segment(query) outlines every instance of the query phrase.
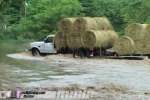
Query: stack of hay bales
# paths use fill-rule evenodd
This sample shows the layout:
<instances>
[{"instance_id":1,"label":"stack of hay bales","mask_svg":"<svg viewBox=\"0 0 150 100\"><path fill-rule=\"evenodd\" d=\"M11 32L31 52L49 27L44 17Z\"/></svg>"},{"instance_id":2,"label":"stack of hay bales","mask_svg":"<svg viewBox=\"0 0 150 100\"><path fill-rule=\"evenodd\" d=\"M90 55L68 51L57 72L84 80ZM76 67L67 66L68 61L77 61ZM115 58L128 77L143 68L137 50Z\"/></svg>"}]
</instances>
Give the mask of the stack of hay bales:
<instances>
[{"instance_id":1,"label":"stack of hay bales","mask_svg":"<svg viewBox=\"0 0 150 100\"><path fill-rule=\"evenodd\" d=\"M55 41L56 49L58 50L64 47L67 47L67 41L66 40L72 33L74 21L77 19L75 18L65 18L61 20L58 25L59 32L56 33L55 37Z\"/></svg>"},{"instance_id":2,"label":"stack of hay bales","mask_svg":"<svg viewBox=\"0 0 150 100\"><path fill-rule=\"evenodd\" d=\"M84 17L76 19L75 23L74 24L74 32L79 35L80 35L81 39L81 41L82 47L87 48L98 47L111 48L113 43L116 38L118 38L118 37L117 33L112 30L112 27L108 19L104 17L97 17L93 18L87 17Z\"/></svg>"},{"instance_id":3,"label":"stack of hay bales","mask_svg":"<svg viewBox=\"0 0 150 100\"><path fill-rule=\"evenodd\" d=\"M85 48L98 47L111 48L113 44L113 43L118 37L117 33L112 30L112 27L108 19L104 17L97 17L93 18L87 17L83 17L79 18L66 18L61 20L58 25L58 28L60 32L59 31L56 35L59 33L63 33L61 35L63 38L60 39L65 39L63 43L62 41L64 40L58 41L57 40L60 38L55 39L57 41L56 45L56 47L60 48L66 46L67 46L71 49L80 48ZM62 44L60 43L61 41L62 43Z\"/></svg>"},{"instance_id":4,"label":"stack of hay bales","mask_svg":"<svg viewBox=\"0 0 150 100\"><path fill-rule=\"evenodd\" d=\"M116 52L120 55L135 54L150 54L150 46L149 42L150 38L150 25L146 24L145 24L134 23L130 25L126 28L125 33L126 31L125 36L127 38L121 37L120 36L119 40L117 40L114 44L114 46L113 46ZM122 40L120 39L124 38L124 40ZM128 40L128 44L127 42ZM124 47L125 46L127 47Z\"/></svg>"},{"instance_id":5,"label":"stack of hay bales","mask_svg":"<svg viewBox=\"0 0 150 100\"><path fill-rule=\"evenodd\" d=\"M73 31L77 34L83 35L82 34L86 33L87 30L98 30L98 26L96 22L93 18L87 17L83 17L76 19L74 23L74 27Z\"/></svg>"},{"instance_id":6,"label":"stack of hay bales","mask_svg":"<svg viewBox=\"0 0 150 100\"><path fill-rule=\"evenodd\" d=\"M77 19L75 18L65 18L63 19L59 22L58 27L59 31L62 32L63 36L65 37L71 34L72 33L74 21Z\"/></svg>"},{"instance_id":7,"label":"stack of hay bales","mask_svg":"<svg viewBox=\"0 0 150 100\"><path fill-rule=\"evenodd\" d=\"M81 39L82 35L86 33L88 29L89 30L92 30L90 29L97 30L98 28L96 21L92 18L88 17L80 17L82 18L77 18L74 23L73 28L72 35L70 35L67 39L67 43L68 47L72 49L77 48L83 48L83 45Z\"/></svg>"}]
</instances>

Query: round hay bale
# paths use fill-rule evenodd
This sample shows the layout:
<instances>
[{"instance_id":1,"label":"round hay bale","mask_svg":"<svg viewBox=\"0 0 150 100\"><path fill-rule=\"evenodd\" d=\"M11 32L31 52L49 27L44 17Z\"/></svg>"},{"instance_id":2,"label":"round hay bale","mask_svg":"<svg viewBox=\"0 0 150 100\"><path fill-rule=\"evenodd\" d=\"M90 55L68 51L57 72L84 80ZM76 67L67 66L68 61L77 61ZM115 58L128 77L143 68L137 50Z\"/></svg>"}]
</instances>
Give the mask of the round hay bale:
<instances>
[{"instance_id":1,"label":"round hay bale","mask_svg":"<svg viewBox=\"0 0 150 100\"><path fill-rule=\"evenodd\" d=\"M82 35L81 40L82 43L85 48L97 47L110 48L112 47L114 40L115 40L119 37L118 36L114 31L110 31L98 30L90 30L88 31L84 34Z\"/></svg>"},{"instance_id":2,"label":"round hay bale","mask_svg":"<svg viewBox=\"0 0 150 100\"><path fill-rule=\"evenodd\" d=\"M96 22L93 18L87 17L83 17L81 18L77 18L74 23L74 30L73 30L76 34L80 34L81 35L85 33L87 32L85 31L92 30L98 30L98 27Z\"/></svg>"},{"instance_id":3,"label":"round hay bale","mask_svg":"<svg viewBox=\"0 0 150 100\"><path fill-rule=\"evenodd\" d=\"M112 30L112 26L109 20L105 17L94 17L94 19L96 22L98 26L98 29L101 30Z\"/></svg>"},{"instance_id":4,"label":"round hay bale","mask_svg":"<svg viewBox=\"0 0 150 100\"><path fill-rule=\"evenodd\" d=\"M106 31L101 30L101 33L102 31L103 35L101 35L102 40L101 41L101 47L108 49L108 48L112 48L113 44L114 43L117 38L118 40L118 35L115 31L111 30L104 30Z\"/></svg>"},{"instance_id":5,"label":"round hay bale","mask_svg":"<svg viewBox=\"0 0 150 100\"><path fill-rule=\"evenodd\" d=\"M54 39L56 48L58 50L63 47L66 47L67 46L65 37L63 36L62 32L58 32L58 34L57 32Z\"/></svg>"},{"instance_id":6,"label":"round hay bale","mask_svg":"<svg viewBox=\"0 0 150 100\"><path fill-rule=\"evenodd\" d=\"M84 34L82 35L81 40L83 47L88 48L96 47L100 47L102 39L104 39L103 37L105 36L99 32L101 31L95 30L90 30L88 31ZM104 41L106 40L102 40ZM100 37L100 35L101 35L101 36Z\"/></svg>"},{"instance_id":7,"label":"round hay bale","mask_svg":"<svg viewBox=\"0 0 150 100\"><path fill-rule=\"evenodd\" d=\"M134 53L135 47L134 41L129 37L127 36L123 36L119 38L114 42L113 47L116 52L120 55L126 55Z\"/></svg>"},{"instance_id":8,"label":"round hay bale","mask_svg":"<svg viewBox=\"0 0 150 100\"><path fill-rule=\"evenodd\" d=\"M145 36L145 30L147 26L147 24L144 24L134 23L130 25L126 28L126 36L128 36L134 40L140 40L144 38Z\"/></svg>"},{"instance_id":9,"label":"round hay bale","mask_svg":"<svg viewBox=\"0 0 150 100\"><path fill-rule=\"evenodd\" d=\"M74 21L77 19L75 18L65 18L63 19L59 22L58 27L59 31L60 31L64 34L62 35L66 35L65 36L72 33Z\"/></svg>"},{"instance_id":10,"label":"round hay bale","mask_svg":"<svg viewBox=\"0 0 150 100\"><path fill-rule=\"evenodd\" d=\"M107 48L108 48L109 37L109 33L106 31L100 30L101 34L101 38L102 38L100 43L100 47Z\"/></svg>"},{"instance_id":11,"label":"round hay bale","mask_svg":"<svg viewBox=\"0 0 150 100\"><path fill-rule=\"evenodd\" d=\"M74 49L83 47L81 43L81 36L79 34L75 34L73 33L71 34L66 37L66 41L68 46L70 49Z\"/></svg>"},{"instance_id":12,"label":"round hay bale","mask_svg":"<svg viewBox=\"0 0 150 100\"><path fill-rule=\"evenodd\" d=\"M136 41L135 44L135 54L150 54L150 45L149 41L145 40L140 40L142 41Z\"/></svg>"},{"instance_id":13,"label":"round hay bale","mask_svg":"<svg viewBox=\"0 0 150 100\"><path fill-rule=\"evenodd\" d=\"M150 24L148 25L147 25L146 29L146 33L145 38L149 40L150 40Z\"/></svg>"},{"instance_id":14,"label":"round hay bale","mask_svg":"<svg viewBox=\"0 0 150 100\"><path fill-rule=\"evenodd\" d=\"M108 41L107 39L108 43L107 41L107 46L104 47L111 48L112 47L115 41L119 38L117 33L115 31L111 30L106 30L108 31L104 31L107 33Z\"/></svg>"}]
</instances>

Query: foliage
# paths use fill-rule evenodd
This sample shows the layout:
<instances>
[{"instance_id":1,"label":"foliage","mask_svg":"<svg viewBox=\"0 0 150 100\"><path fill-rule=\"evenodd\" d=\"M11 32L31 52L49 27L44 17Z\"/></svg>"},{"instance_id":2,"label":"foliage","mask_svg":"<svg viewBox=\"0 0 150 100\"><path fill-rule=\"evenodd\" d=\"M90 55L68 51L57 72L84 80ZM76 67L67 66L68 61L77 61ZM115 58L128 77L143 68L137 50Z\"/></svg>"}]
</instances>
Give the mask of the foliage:
<instances>
[{"instance_id":1,"label":"foliage","mask_svg":"<svg viewBox=\"0 0 150 100\"><path fill-rule=\"evenodd\" d=\"M22 17L19 20L19 22L15 21L15 23L11 23L9 22L11 25L7 27L7 29L2 33L11 38L17 39L22 38L26 38L30 39L34 38L38 39L42 39L49 34L55 33L57 30L57 25L58 23L62 18L69 17L79 16L80 6L79 2L76 0L72 1L72 0L35 0L29 0L30 1L26 2L27 4L28 5L24 5L26 9L25 10L24 16L19 15ZM16 14L16 13L18 12L13 13ZM22 9L21 7L20 9ZM18 11L17 9L16 11ZM13 15L12 13L11 15Z\"/></svg>"},{"instance_id":2,"label":"foliage","mask_svg":"<svg viewBox=\"0 0 150 100\"><path fill-rule=\"evenodd\" d=\"M87 16L92 17L106 16L111 22L113 26L115 31L116 31L121 35L125 34L124 33L124 29L131 23L137 22L142 23L150 23L150 1L148 0L0 0L0 37L1 39L8 38L20 40L25 39L37 39L41 40L49 34L53 34L57 32L58 31L57 27L58 23L62 18L71 17Z\"/></svg>"}]
</instances>

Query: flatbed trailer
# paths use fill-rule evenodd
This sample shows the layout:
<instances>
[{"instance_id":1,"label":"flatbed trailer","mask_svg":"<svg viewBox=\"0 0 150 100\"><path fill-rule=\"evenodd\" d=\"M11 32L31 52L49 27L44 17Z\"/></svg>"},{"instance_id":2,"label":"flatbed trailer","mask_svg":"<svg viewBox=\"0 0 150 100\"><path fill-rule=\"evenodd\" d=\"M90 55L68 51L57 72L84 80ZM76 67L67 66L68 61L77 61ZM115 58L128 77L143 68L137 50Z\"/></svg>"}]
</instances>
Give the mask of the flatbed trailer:
<instances>
[{"instance_id":1,"label":"flatbed trailer","mask_svg":"<svg viewBox=\"0 0 150 100\"><path fill-rule=\"evenodd\" d=\"M108 56L105 58L116 59L122 59L135 60L139 60L148 59L148 56Z\"/></svg>"}]
</instances>

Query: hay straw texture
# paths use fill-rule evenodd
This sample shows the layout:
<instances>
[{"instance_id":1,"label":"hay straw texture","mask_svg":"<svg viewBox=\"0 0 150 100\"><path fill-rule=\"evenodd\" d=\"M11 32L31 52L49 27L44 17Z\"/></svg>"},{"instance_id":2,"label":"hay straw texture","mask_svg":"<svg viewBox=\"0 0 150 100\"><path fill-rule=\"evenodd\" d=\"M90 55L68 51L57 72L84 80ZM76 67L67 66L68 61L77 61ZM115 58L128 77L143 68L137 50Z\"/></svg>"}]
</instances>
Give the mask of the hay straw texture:
<instances>
[{"instance_id":1,"label":"hay straw texture","mask_svg":"<svg viewBox=\"0 0 150 100\"><path fill-rule=\"evenodd\" d=\"M148 40L143 40L141 41L136 41L135 44L135 54L150 54L150 44Z\"/></svg>"},{"instance_id":2,"label":"hay straw texture","mask_svg":"<svg viewBox=\"0 0 150 100\"><path fill-rule=\"evenodd\" d=\"M74 21L77 19L75 18L65 18L63 19L59 22L58 27L59 31L62 32L62 33L64 36L68 35L72 33Z\"/></svg>"},{"instance_id":3,"label":"hay straw texture","mask_svg":"<svg viewBox=\"0 0 150 100\"><path fill-rule=\"evenodd\" d=\"M104 38L105 40L104 35L101 31L101 34L100 31L96 30L89 30L91 31L88 31L84 34L83 34L81 39L82 43L85 48L98 47L102 46L99 44L101 44L101 40L102 41L105 41ZM103 39L103 40L102 40L102 39Z\"/></svg>"},{"instance_id":4,"label":"hay straw texture","mask_svg":"<svg viewBox=\"0 0 150 100\"><path fill-rule=\"evenodd\" d=\"M57 50L63 47L66 47L67 46L65 38L62 33L63 32L60 32L56 33L56 34L54 39L56 47Z\"/></svg>"},{"instance_id":5,"label":"hay straw texture","mask_svg":"<svg viewBox=\"0 0 150 100\"><path fill-rule=\"evenodd\" d=\"M98 29L101 30L112 30L112 26L109 20L105 17L94 17L94 19L96 22L98 26Z\"/></svg>"},{"instance_id":6,"label":"hay straw texture","mask_svg":"<svg viewBox=\"0 0 150 100\"><path fill-rule=\"evenodd\" d=\"M130 25L126 28L126 36L128 36L134 40L139 40L144 38L145 36L145 30L147 26L147 24L144 24L134 23Z\"/></svg>"},{"instance_id":7,"label":"hay straw texture","mask_svg":"<svg viewBox=\"0 0 150 100\"><path fill-rule=\"evenodd\" d=\"M83 47L88 48L94 47L98 47L111 48L114 41L114 40L118 38L117 32L116 34L114 31L110 31L98 30L90 30L88 31L84 34L82 35L81 40Z\"/></svg>"},{"instance_id":8,"label":"hay straw texture","mask_svg":"<svg viewBox=\"0 0 150 100\"><path fill-rule=\"evenodd\" d=\"M94 46L96 47L98 47L109 48L107 47L109 39L108 36L108 32L107 32L103 30L98 30L99 32L99 39L100 43L99 41L99 46Z\"/></svg>"},{"instance_id":9,"label":"hay straw texture","mask_svg":"<svg viewBox=\"0 0 150 100\"><path fill-rule=\"evenodd\" d=\"M98 27L96 22L93 18L87 17L83 17L81 18L77 18L74 23L74 30L73 30L76 34L80 34L81 35L85 33L87 32L85 31L92 30L98 30Z\"/></svg>"},{"instance_id":10,"label":"hay straw texture","mask_svg":"<svg viewBox=\"0 0 150 100\"><path fill-rule=\"evenodd\" d=\"M130 37L126 36L123 36L119 38L114 42L113 47L116 52L120 55L122 55L133 54L135 49L135 43L134 42Z\"/></svg>"},{"instance_id":11,"label":"hay straw texture","mask_svg":"<svg viewBox=\"0 0 150 100\"><path fill-rule=\"evenodd\" d=\"M119 38L117 33L115 31L111 30L108 30L106 31L108 35L107 34L108 38L107 48L111 48L116 40Z\"/></svg>"},{"instance_id":12,"label":"hay straw texture","mask_svg":"<svg viewBox=\"0 0 150 100\"><path fill-rule=\"evenodd\" d=\"M71 34L66 37L66 41L69 48L72 49L81 48L82 47L81 40L81 36L77 34L71 33L73 34Z\"/></svg>"},{"instance_id":13,"label":"hay straw texture","mask_svg":"<svg viewBox=\"0 0 150 100\"><path fill-rule=\"evenodd\" d=\"M148 25L147 25L146 29L145 33L146 32L145 38L149 40L150 42L150 24Z\"/></svg>"}]
</instances>

